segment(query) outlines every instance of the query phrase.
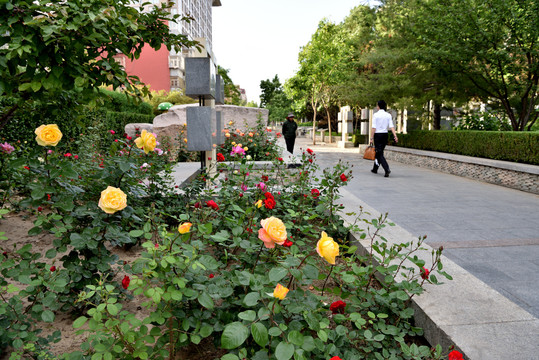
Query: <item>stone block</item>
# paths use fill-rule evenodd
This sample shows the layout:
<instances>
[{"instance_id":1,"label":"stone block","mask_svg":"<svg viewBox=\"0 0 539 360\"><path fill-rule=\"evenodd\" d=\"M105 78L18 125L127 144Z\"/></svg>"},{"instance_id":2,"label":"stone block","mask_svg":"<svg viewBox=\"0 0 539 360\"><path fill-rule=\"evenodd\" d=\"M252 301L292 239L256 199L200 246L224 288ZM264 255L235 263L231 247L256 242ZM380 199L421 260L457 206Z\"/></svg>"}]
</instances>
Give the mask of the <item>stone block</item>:
<instances>
[{"instance_id":1,"label":"stone block","mask_svg":"<svg viewBox=\"0 0 539 360\"><path fill-rule=\"evenodd\" d=\"M208 107L187 107L187 150L192 151L208 151L212 150L212 124L215 124L216 118L215 109Z\"/></svg>"},{"instance_id":2,"label":"stone block","mask_svg":"<svg viewBox=\"0 0 539 360\"><path fill-rule=\"evenodd\" d=\"M154 128L153 124L145 123L133 123L129 124L126 124L124 129L125 133L129 136L134 137L136 133L140 133L144 129L149 132L154 132Z\"/></svg>"},{"instance_id":3,"label":"stone block","mask_svg":"<svg viewBox=\"0 0 539 360\"><path fill-rule=\"evenodd\" d=\"M216 95L216 69L215 65L210 58L185 58L185 78L186 86L185 95L186 95L195 99L215 99Z\"/></svg>"},{"instance_id":4,"label":"stone block","mask_svg":"<svg viewBox=\"0 0 539 360\"><path fill-rule=\"evenodd\" d=\"M224 81L221 77L220 75L216 75L216 89L215 94L216 92L215 101L215 105L224 105L225 100L224 97Z\"/></svg>"}]
</instances>

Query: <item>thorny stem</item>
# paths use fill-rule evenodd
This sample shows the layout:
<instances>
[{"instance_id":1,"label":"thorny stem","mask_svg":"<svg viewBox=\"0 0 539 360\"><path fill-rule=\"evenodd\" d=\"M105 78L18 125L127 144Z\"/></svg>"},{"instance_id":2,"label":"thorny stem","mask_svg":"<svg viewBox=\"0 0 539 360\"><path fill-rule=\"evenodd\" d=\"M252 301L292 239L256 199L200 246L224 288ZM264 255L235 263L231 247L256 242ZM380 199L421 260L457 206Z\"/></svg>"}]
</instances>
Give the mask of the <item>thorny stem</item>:
<instances>
[{"instance_id":1,"label":"thorny stem","mask_svg":"<svg viewBox=\"0 0 539 360\"><path fill-rule=\"evenodd\" d=\"M264 243L262 243L257 255L257 257L254 264L252 269L251 272L252 273L254 273L254 271L258 262L259 258L264 246Z\"/></svg>"},{"instance_id":2,"label":"thorny stem","mask_svg":"<svg viewBox=\"0 0 539 360\"><path fill-rule=\"evenodd\" d=\"M324 282L322 290L321 296L323 296L325 288L327 281L329 278L333 270L334 266L335 265L332 265L330 271L327 276Z\"/></svg>"}]
</instances>

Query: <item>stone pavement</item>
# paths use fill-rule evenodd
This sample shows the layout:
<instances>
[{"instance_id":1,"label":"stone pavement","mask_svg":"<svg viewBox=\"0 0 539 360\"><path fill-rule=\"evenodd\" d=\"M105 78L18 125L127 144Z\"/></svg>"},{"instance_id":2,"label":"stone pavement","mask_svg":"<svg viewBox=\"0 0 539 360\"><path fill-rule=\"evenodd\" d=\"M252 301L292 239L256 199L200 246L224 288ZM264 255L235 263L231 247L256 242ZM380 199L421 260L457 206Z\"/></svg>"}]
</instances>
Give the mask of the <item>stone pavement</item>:
<instances>
[{"instance_id":1,"label":"stone pavement","mask_svg":"<svg viewBox=\"0 0 539 360\"><path fill-rule=\"evenodd\" d=\"M420 307L425 306L433 327L442 329L451 341L471 359L504 359L527 360L539 360L539 196L419 167L390 162L391 176L385 179L381 168L379 174L371 174L372 161L363 160L357 148L338 149L335 144L322 144L312 145L312 141L305 138L296 138L295 156L307 148L314 149L320 168L332 166L340 160L353 165L352 172L353 177L342 191L345 206L362 206L370 210L372 214L387 212L391 220L398 225L398 230L392 230L396 236L415 238L427 234L426 244L436 248L443 245L449 268L453 268L454 280L432 292L430 301L427 297L418 302ZM434 335L434 340L444 344L444 338ZM287 152L282 152L287 161L294 162ZM502 351L493 347L506 347Z\"/></svg>"}]
</instances>

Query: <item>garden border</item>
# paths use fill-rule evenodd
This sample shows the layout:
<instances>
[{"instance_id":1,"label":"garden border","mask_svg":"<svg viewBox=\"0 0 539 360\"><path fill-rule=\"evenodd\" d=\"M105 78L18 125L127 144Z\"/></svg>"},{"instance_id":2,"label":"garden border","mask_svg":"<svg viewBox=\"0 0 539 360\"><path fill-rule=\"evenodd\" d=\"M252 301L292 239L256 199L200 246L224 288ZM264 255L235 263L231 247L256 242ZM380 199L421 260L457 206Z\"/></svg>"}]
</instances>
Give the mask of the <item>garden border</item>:
<instances>
[{"instance_id":1,"label":"garden border","mask_svg":"<svg viewBox=\"0 0 539 360\"><path fill-rule=\"evenodd\" d=\"M489 183L519 190L539 195L539 166L527 164L481 158L452 154L391 146L387 146L384 154L387 159L402 163L436 170ZM367 145L359 145L359 152L363 154Z\"/></svg>"}]
</instances>

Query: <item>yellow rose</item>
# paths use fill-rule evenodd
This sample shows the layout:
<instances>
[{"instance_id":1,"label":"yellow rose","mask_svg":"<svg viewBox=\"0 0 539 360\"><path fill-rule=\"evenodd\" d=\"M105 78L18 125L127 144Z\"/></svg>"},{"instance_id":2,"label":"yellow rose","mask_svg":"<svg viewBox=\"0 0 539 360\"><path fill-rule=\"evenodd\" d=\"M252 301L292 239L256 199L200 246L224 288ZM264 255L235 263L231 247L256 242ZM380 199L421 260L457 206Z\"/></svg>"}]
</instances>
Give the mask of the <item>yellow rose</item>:
<instances>
[{"instance_id":1,"label":"yellow rose","mask_svg":"<svg viewBox=\"0 0 539 360\"><path fill-rule=\"evenodd\" d=\"M259 231L259 239L263 241L266 248L274 248L275 244L282 245L287 238L287 233L286 228L284 224L281 220L277 218L272 216L272 217L261 220L262 227Z\"/></svg>"},{"instance_id":2,"label":"yellow rose","mask_svg":"<svg viewBox=\"0 0 539 360\"><path fill-rule=\"evenodd\" d=\"M229 133L225 133L225 137L230 138L231 135Z\"/></svg>"},{"instance_id":3,"label":"yellow rose","mask_svg":"<svg viewBox=\"0 0 539 360\"><path fill-rule=\"evenodd\" d=\"M46 125L42 125L35 129L36 139L37 143L41 146L56 146L62 137L62 133L56 124L50 124Z\"/></svg>"},{"instance_id":4,"label":"yellow rose","mask_svg":"<svg viewBox=\"0 0 539 360\"><path fill-rule=\"evenodd\" d=\"M317 243L316 250L319 255L325 259L331 264L334 265L335 263L335 257L339 255L339 246L332 238L327 236L327 233L323 231L321 239Z\"/></svg>"},{"instance_id":5,"label":"yellow rose","mask_svg":"<svg viewBox=\"0 0 539 360\"><path fill-rule=\"evenodd\" d=\"M178 228L178 230L180 234L184 234L189 232L192 225L192 223L188 222L181 224Z\"/></svg>"},{"instance_id":6,"label":"yellow rose","mask_svg":"<svg viewBox=\"0 0 539 360\"><path fill-rule=\"evenodd\" d=\"M144 128L141 133L140 137L135 140L135 145L136 143L137 147L143 149L146 154L149 152L154 150L156 146L156 138L154 134L146 131Z\"/></svg>"},{"instance_id":7,"label":"yellow rose","mask_svg":"<svg viewBox=\"0 0 539 360\"><path fill-rule=\"evenodd\" d=\"M126 195L121 189L109 186L101 192L101 197L99 201L98 205L102 210L108 214L112 214L116 212L124 209L127 205L127 200Z\"/></svg>"},{"instance_id":8,"label":"yellow rose","mask_svg":"<svg viewBox=\"0 0 539 360\"><path fill-rule=\"evenodd\" d=\"M244 147L244 151L248 151L248 147Z\"/></svg>"},{"instance_id":9,"label":"yellow rose","mask_svg":"<svg viewBox=\"0 0 539 360\"><path fill-rule=\"evenodd\" d=\"M255 204L258 208L261 208L263 203L262 204L262 200L258 200Z\"/></svg>"},{"instance_id":10,"label":"yellow rose","mask_svg":"<svg viewBox=\"0 0 539 360\"><path fill-rule=\"evenodd\" d=\"M273 297L283 300L286 296L289 291L289 289L285 287L278 283L274 290L273 295Z\"/></svg>"}]
</instances>

